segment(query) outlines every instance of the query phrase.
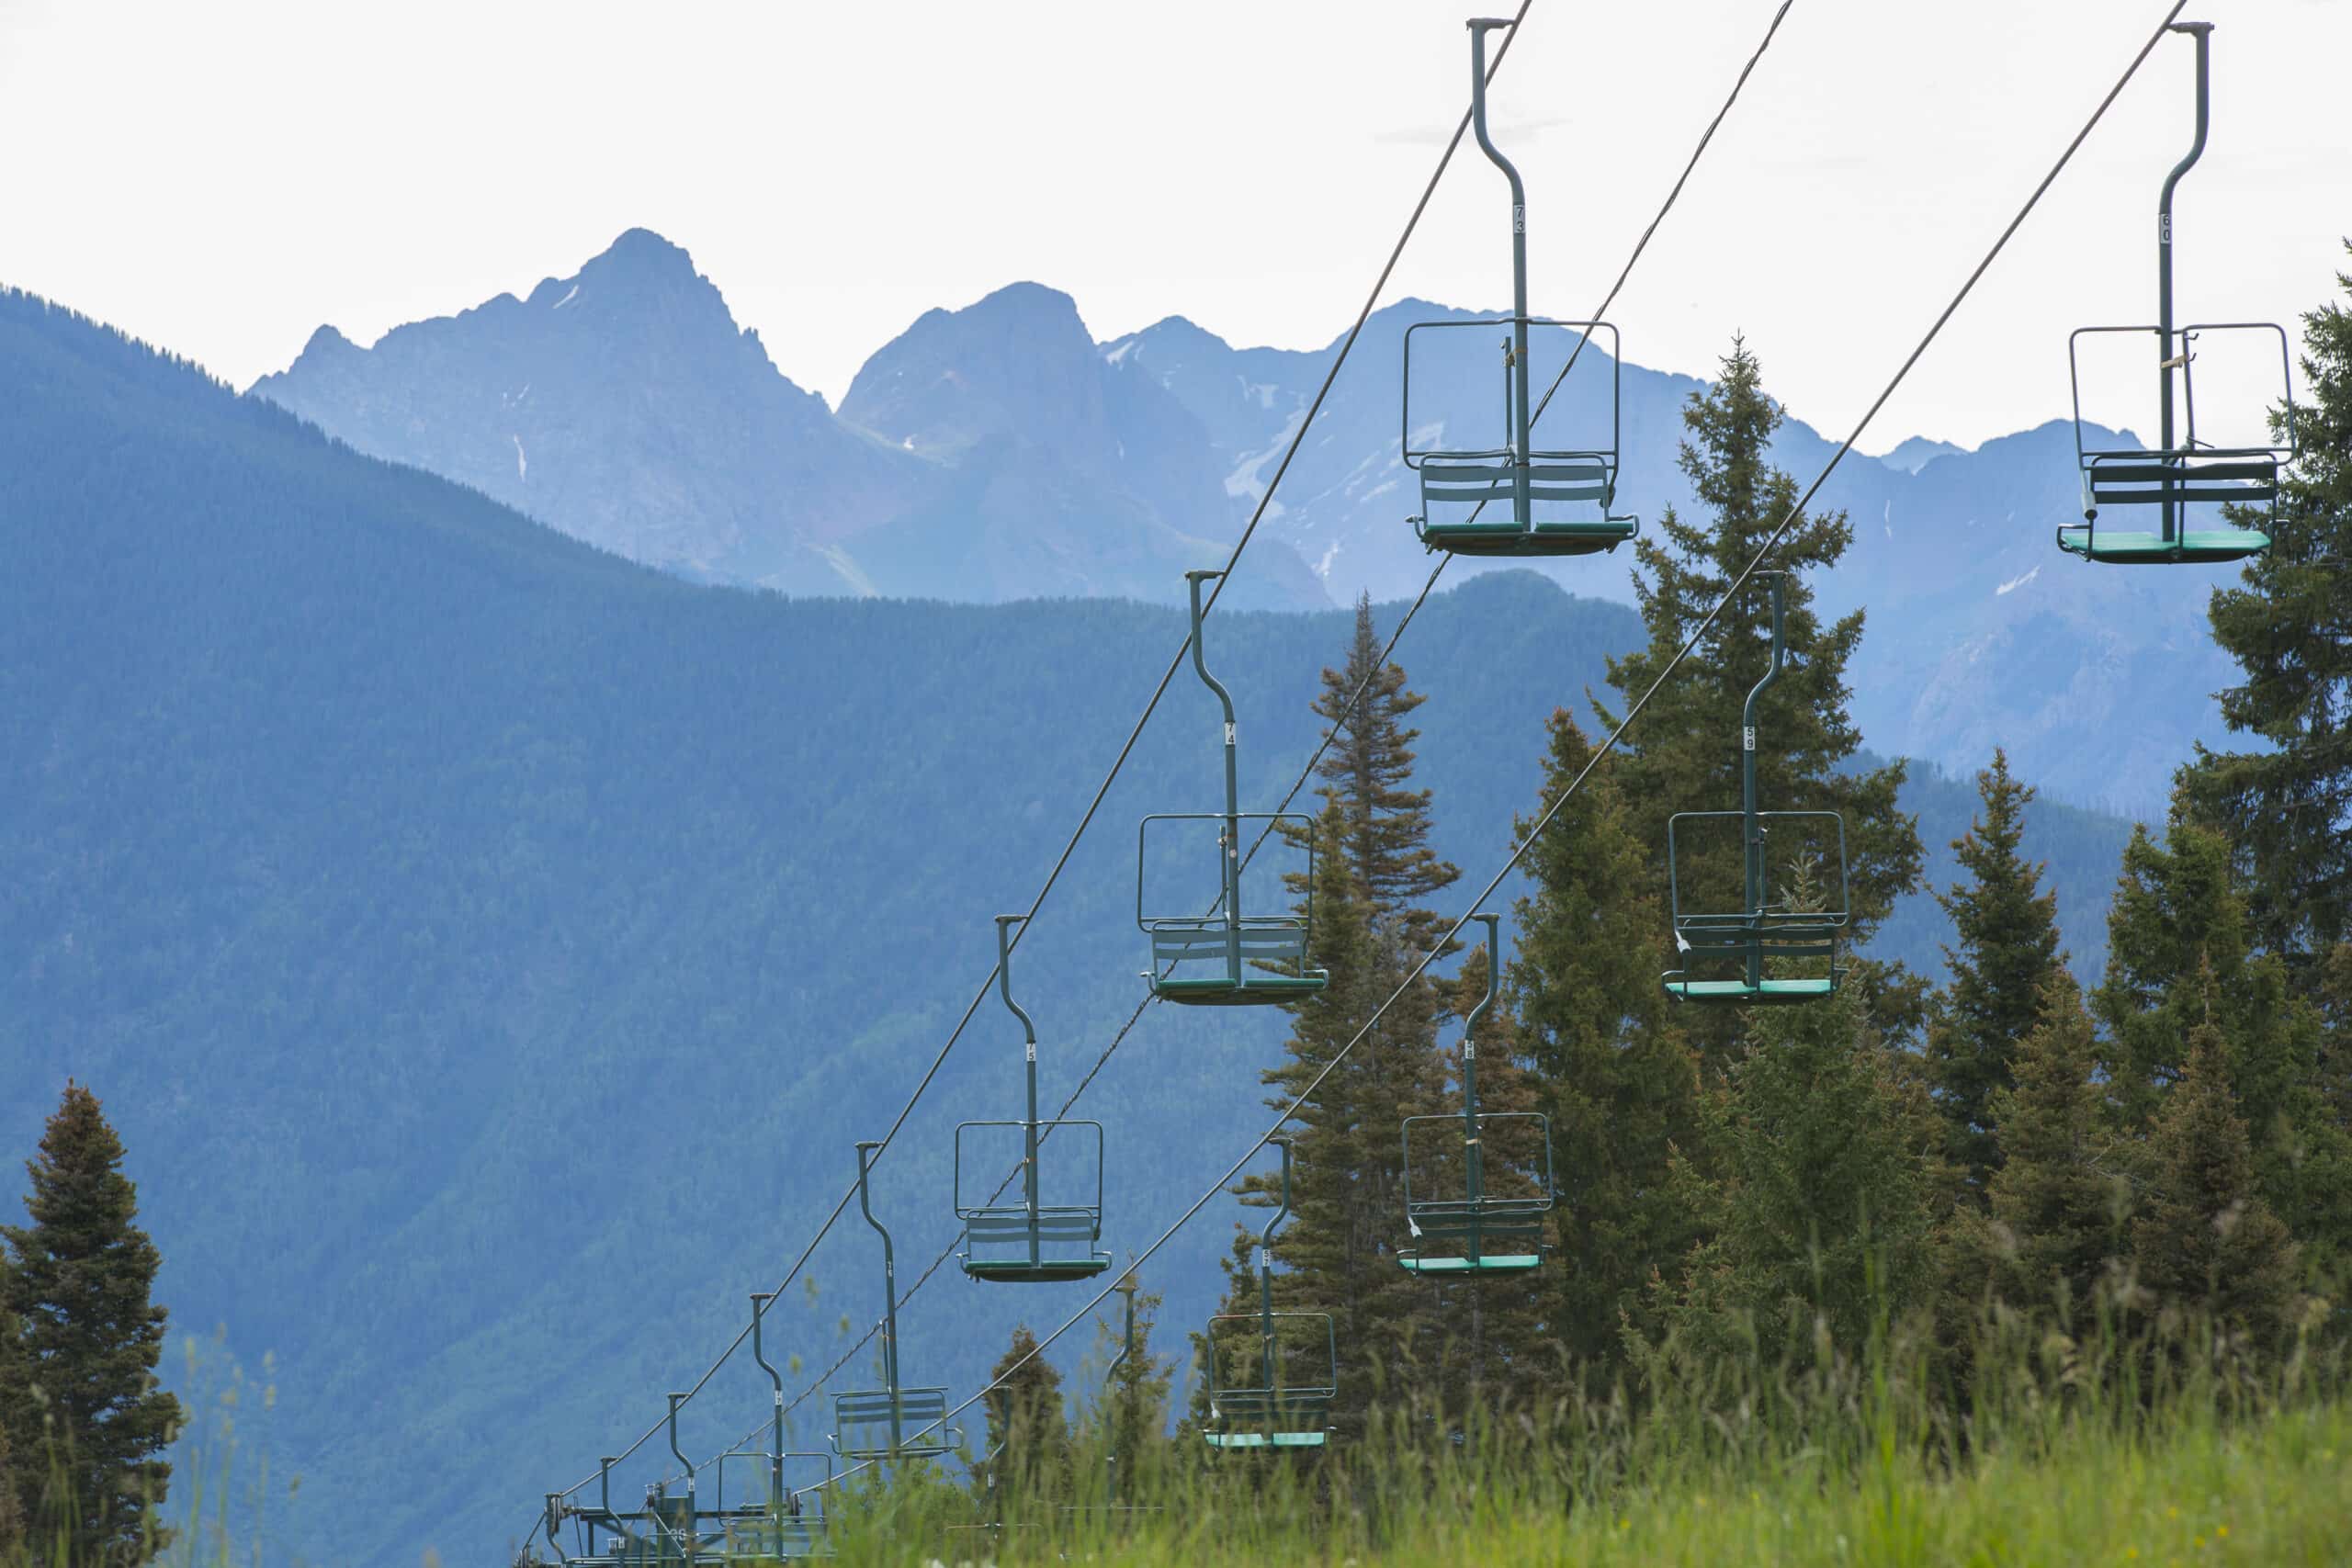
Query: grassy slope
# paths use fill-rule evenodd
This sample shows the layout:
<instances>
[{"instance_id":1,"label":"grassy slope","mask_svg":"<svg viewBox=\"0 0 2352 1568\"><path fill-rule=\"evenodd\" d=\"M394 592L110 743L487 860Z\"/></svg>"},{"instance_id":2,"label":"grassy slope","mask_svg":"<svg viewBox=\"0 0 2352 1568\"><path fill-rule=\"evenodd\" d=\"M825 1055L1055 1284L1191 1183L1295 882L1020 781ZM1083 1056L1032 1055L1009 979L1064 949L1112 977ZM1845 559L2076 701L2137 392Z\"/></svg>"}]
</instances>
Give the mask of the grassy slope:
<instances>
[{"instance_id":1,"label":"grassy slope","mask_svg":"<svg viewBox=\"0 0 2352 1568\"><path fill-rule=\"evenodd\" d=\"M1722 1473L1678 1479L1610 1506L1570 1510L1513 1499L1507 1485L1432 1498L1417 1521L1376 1546L1346 1528L1333 1533L1262 1507L1244 1516L1175 1508L1125 1540L1053 1543L1015 1531L987 1554L1001 1562L1103 1560L1142 1564L1406 1563L1730 1564L2331 1564L2352 1561L2352 1408L2339 1403L2295 1411L2234 1431L2211 1420L2183 1419L2153 1442L2083 1432L2063 1440L2040 1461L1992 1456L1956 1478L1939 1479L1905 1458L1866 1466L1861 1481L1826 1483L1800 1465L1770 1480ZM908 1562L904 1542L844 1542L843 1563Z\"/></svg>"}]
</instances>

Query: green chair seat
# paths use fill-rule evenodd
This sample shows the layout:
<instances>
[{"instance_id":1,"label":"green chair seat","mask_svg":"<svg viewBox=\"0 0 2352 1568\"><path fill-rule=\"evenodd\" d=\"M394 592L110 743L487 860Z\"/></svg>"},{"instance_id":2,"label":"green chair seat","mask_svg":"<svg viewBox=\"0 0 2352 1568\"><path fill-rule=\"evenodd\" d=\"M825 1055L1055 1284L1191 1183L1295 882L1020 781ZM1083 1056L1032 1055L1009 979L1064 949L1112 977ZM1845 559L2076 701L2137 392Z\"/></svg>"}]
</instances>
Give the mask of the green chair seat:
<instances>
[{"instance_id":1,"label":"green chair seat","mask_svg":"<svg viewBox=\"0 0 2352 1568\"><path fill-rule=\"evenodd\" d=\"M1204 1434L1207 1443L1212 1447L1223 1450L1256 1450L1291 1448L1318 1448L1326 1445L1326 1433L1321 1430L1286 1432L1283 1431L1264 1432L1254 1431L1212 1432Z\"/></svg>"},{"instance_id":2,"label":"green chair seat","mask_svg":"<svg viewBox=\"0 0 2352 1568\"><path fill-rule=\"evenodd\" d=\"M1768 978L1753 987L1743 979L1712 980L1668 979L1666 983L1668 992L1682 1000L1756 1005L1805 1002L1831 996L1836 988L1834 981L1826 976L1792 978Z\"/></svg>"},{"instance_id":3,"label":"green chair seat","mask_svg":"<svg viewBox=\"0 0 2352 1568\"><path fill-rule=\"evenodd\" d=\"M1300 976L1255 974L1237 984L1225 976L1187 976L1154 979L1153 989L1162 1000L1194 1005L1243 1005L1273 1003L1319 993L1328 987L1328 975L1319 972Z\"/></svg>"},{"instance_id":4,"label":"green chair seat","mask_svg":"<svg viewBox=\"0 0 2352 1568\"><path fill-rule=\"evenodd\" d=\"M1024 1260L964 1260L961 1267L971 1278L996 1282L1055 1282L1089 1279L1108 1269L1111 1259L1100 1255L1082 1258L1045 1260L1033 1266Z\"/></svg>"},{"instance_id":5,"label":"green chair seat","mask_svg":"<svg viewBox=\"0 0 2352 1568\"><path fill-rule=\"evenodd\" d=\"M2059 529L2058 543L2064 551L2097 561L2117 564L2163 564L2235 561L2262 554L2270 547L2270 536L2255 529L2226 528L2186 531L2168 542L2158 533L2070 526Z\"/></svg>"},{"instance_id":6,"label":"green chair seat","mask_svg":"<svg viewBox=\"0 0 2352 1568\"><path fill-rule=\"evenodd\" d=\"M1456 1257L1423 1257L1411 1253L1399 1255L1398 1262L1405 1270L1418 1274L1434 1274L1476 1272L1521 1272L1539 1268L1543 1258L1537 1254L1486 1254L1475 1258Z\"/></svg>"},{"instance_id":7,"label":"green chair seat","mask_svg":"<svg viewBox=\"0 0 2352 1568\"><path fill-rule=\"evenodd\" d=\"M1468 556L1532 558L1576 556L1607 551L1635 536L1635 525L1630 518L1614 520L1566 523L1540 522L1524 530L1512 521L1425 524L1419 532L1427 548Z\"/></svg>"}]
</instances>

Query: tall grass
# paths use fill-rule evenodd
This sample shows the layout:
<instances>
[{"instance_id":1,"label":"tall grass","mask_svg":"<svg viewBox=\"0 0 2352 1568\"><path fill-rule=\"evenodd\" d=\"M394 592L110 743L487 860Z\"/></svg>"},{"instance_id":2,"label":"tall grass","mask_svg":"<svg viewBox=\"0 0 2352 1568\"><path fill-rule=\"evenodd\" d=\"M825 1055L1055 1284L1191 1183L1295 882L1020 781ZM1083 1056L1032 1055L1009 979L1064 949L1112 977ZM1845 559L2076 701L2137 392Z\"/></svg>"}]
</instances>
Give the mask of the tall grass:
<instances>
[{"instance_id":1,"label":"tall grass","mask_svg":"<svg viewBox=\"0 0 2352 1568\"><path fill-rule=\"evenodd\" d=\"M1353 1439L1318 1452L1213 1454L1192 1434L1123 1459L1122 1509L1106 1507L1110 1454L1082 1424L1066 1476L1025 1495L977 1498L933 1474L852 1491L834 1502L835 1541L844 1563L1096 1561L1148 1563L1667 1562L2074 1563L2352 1562L2352 1407L2342 1383L2342 1351L2313 1323L2267 1357L2216 1324L2186 1316L2134 1317L2127 1290L2082 1325L1988 1310L1960 1358L1920 1324L1882 1327L1851 1352L1827 1342L1702 1355L1670 1343L1649 1351L1634 1383L1533 1400L1481 1390L1444 1409L1401 1371Z\"/></svg>"}]
</instances>

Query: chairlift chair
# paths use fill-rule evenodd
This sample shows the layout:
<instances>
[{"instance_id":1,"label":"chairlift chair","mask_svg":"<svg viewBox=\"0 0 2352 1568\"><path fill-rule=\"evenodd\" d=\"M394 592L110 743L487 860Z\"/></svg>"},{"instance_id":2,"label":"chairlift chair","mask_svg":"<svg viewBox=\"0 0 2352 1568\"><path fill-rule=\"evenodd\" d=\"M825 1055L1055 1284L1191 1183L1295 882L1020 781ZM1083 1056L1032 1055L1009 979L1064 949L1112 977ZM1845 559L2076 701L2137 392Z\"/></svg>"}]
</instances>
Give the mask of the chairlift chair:
<instances>
[{"instance_id":1,"label":"chairlift chair","mask_svg":"<svg viewBox=\"0 0 2352 1568\"><path fill-rule=\"evenodd\" d=\"M1427 1276L1524 1271L1539 1267L1545 1254L1544 1216L1554 1206L1555 1190L1548 1117L1540 1112L1481 1112L1478 1107L1475 1029L1497 998L1499 987L1498 915L1482 913L1474 917L1485 925L1487 963L1485 992L1466 1021L1463 1052L1461 1114L1410 1116L1403 1121L1402 1145L1406 1213L1414 1246L1398 1253L1398 1263L1408 1271ZM1460 1128L1464 1190L1456 1197L1416 1195L1414 1186L1413 1129L1442 1126ZM1541 1142L1541 1168L1532 1191L1515 1196L1488 1190L1487 1139L1496 1131L1529 1131Z\"/></svg>"},{"instance_id":2,"label":"chairlift chair","mask_svg":"<svg viewBox=\"0 0 2352 1568\"><path fill-rule=\"evenodd\" d=\"M885 1266L886 1304L882 1336L886 1388L837 1393L834 1402L835 1431L830 1435L835 1455L851 1462L941 1457L963 1447L963 1432L947 1427L947 1393L944 1387L907 1388L901 1384L899 1367L894 1258L890 1235L871 1213L868 1175L871 1153L881 1146L880 1141L860 1141L856 1145L858 1159L858 1195L863 1217L881 1238Z\"/></svg>"},{"instance_id":3,"label":"chairlift chair","mask_svg":"<svg viewBox=\"0 0 2352 1568\"><path fill-rule=\"evenodd\" d=\"M1479 147L1508 179L1511 205L1513 304L1510 317L1414 323L1404 334L1402 457L1419 479L1421 513L1410 520L1427 549L1478 557L1565 557L1612 550L1638 532L1638 518L1611 514L1619 470L1621 406L1618 330L1608 322L1533 318L1528 309L1526 204L1522 177L1489 138L1487 116L1485 34L1512 25L1508 19L1471 19L1472 120ZM1430 446L1416 444L1413 349L1417 333L1509 329L1502 348L1503 441L1498 446L1445 446L1442 419ZM1531 444L1531 329L1575 333L1569 368L1598 333L1607 333L1610 361L1610 419L1605 444L1595 430L1582 446L1539 450Z\"/></svg>"},{"instance_id":4,"label":"chairlift chair","mask_svg":"<svg viewBox=\"0 0 2352 1568\"><path fill-rule=\"evenodd\" d=\"M1291 1211L1292 1150L1287 1137L1273 1138L1282 1154L1282 1202L1261 1229L1258 1252L1261 1309L1256 1314L1224 1314L1211 1317L1208 1329L1209 1423L1204 1435L1209 1446L1223 1450L1258 1450L1325 1447L1327 1416L1336 1394L1336 1328L1329 1313L1275 1312L1272 1299L1271 1240L1275 1230ZM1216 1334L1219 1324L1250 1324L1257 1327L1259 1382L1249 1384L1227 1383L1223 1377ZM1282 1328L1293 1324L1307 1330L1310 1341L1320 1329L1320 1356L1309 1349L1309 1380L1289 1380L1280 1340Z\"/></svg>"},{"instance_id":5,"label":"chairlift chair","mask_svg":"<svg viewBox=\"0 0 2352 1568\"><path fill-rule=\"evenodd\" d=\"M2191 149L2165 176L2158 205L2158 321L2154 325L2080 328L2069 336L2069 363L2084 522L2057 528L2058 547L2086 560L2117 564L2223 563L2263 554L2270 546L2269 533L2217 517L2207 526L2193 525L2188 508L2223 503L2267 507L2276 518L2281 467L2298 457L2288 341L2284 327L2268 322L2174 323L2172 197L2177 183L2203 154L2210 122L2210 22L2187 22L2169 27L2195 39L2195 133ZM2199 340L2213 333L2273 333L2278 347L2286 444L2215 447L2198 436L2193 370ZM2159 438L2154 448L2086 446L2077 350L2086 335L2153 333L2157 350ZM2156 527L2133 530L2099 527L2100 512L2113 506L2153 506ZM2176 378L2186 429L2176 427Z\"/></svg>"},{"instance_id":6,"label":"chairlift chair","mask_svg":"<svg viewBox=\"0 0 2352 1568\"><path fill-rule=\"evenodd\" d=\"M1020 1021L1025 1041L1026 1118L1019 1122L967 1122L957 1126L955 1146L956 1212L966 1230L958 1264L970 1278L1003 1282L1052 1282L1091 1278L1109 1268L1111 1257L1098 1247L1102 1224L1102 1128L1093 1121L1040 1122L1038 1115L1037 1040L1033 1020L1010 994L1010 931L1025 917L997 916L999 990L1005 1006ZM1047 1204L1041 1201L1040 1146L1045 1139L1064 1127L1091 1134L1093 1179L1089 1202ZM985 1194L977 1190L995 1174L995 1168L983 1168L978 1147L967 1148L967 1134L1017 1128L1022 1137L1021 1190L1015 1202L1001 1201L1005 1180ZM973 1142L983 1148L989 1141L983 1137Z\"/></svg>"},{"instance_id":7,"label":"chairlift chair","mask_svg":"<svg viewBox=\"0 0 2352 1568\"><path fill-rule=\"evenodd\" d=\"M1312 827L1307 817L1239 812L1235 711L1228 691L1204 669L1202 584L1224 574L1211 570L1186 572L1190 596L1193 664L1199 678L1218 699L1223 712L1225 810L1218 814L1158 814L1145 818L1138 830L1137 923L1149 939L1152 967L1143 973L1156 998L1191 1005L1252 1005L1294 1001L1325 990L1329 973L1308 967L1314 852L1311 832L1306 837L1306 891L1298 910L1250 915L1242 908L1240 836L1245 821ZM1215 822L1218 827L1219 895L1208 915L1156 913L1148 908L1147 859L1153 823Z\"/></svg>"},{"instance_id":8,"label":"chairlift chair","mask_svg":"<svg viewBox=\"0 0 2352 1568\"><path fill-rule=\"evenodd\" d=\"M1815 1001L1834 993L1839 981L1838 953L1850 916L1843 821L1837 812L1759 810L1757 778L1757 702L1785 667L1785 573L1771 572L1772 628L1770 669L1747 697L1740 751L1743 802L1739 811L1677 812L1668 820L1668 863L1671 914L1676 946L1686 965L1662 976L1667 995L1677 1001L1733 1005L1783 1005ZM1774 824L1825 820L1835 825L1837 879L1832 908L1797 908L1772 896L1766 838ZM1683 829L1687 823L1728 819L1739 823L1743 851L1743 905L1737 912L1688 912L1683 908ZM1809 962L1826 959L1826 973L1795 976L1777 972L1789 962ZM1735 970L1731 976L1694 974L1702 966L1718 970L1727 964Z\"/></svg>"}]
</instances>

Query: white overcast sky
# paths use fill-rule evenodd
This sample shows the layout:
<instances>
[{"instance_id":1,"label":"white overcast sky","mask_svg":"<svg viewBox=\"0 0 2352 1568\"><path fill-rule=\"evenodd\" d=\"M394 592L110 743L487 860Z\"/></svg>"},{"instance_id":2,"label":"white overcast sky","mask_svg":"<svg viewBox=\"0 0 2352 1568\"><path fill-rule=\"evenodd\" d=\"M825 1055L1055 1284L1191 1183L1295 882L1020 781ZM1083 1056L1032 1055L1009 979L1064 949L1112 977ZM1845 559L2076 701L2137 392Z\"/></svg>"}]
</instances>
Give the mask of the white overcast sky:
<instances>
[{"instance_id":1,"label":"white overcast sky","mask_svg":"<svg viewBox=\"0 0 2352 1568\"><path fill-rule=\"evenodd\" d=\"M1069 291L1098 339L1181 312L1238 344L1320 345L1346 326L1466 96L1465 6L1402 0L559 6L491 3L101 4L94 0L0 1L0 276L189 355L240 386L287 363L322 321L357 340L571 272L633 224L684 244L788 375L838 400L863 359L921 313L1029 277ZM1632 362L1704 375L1736 329L1763 355L1769 387L1805 420L1842 434L2165 10L2158 0L1796 0L1786 25L1612 313ZM1595 305L1770 17L1772 0L1538 0L1494 90L1497 134L1528 177L1536 311L1575 317ZM2168 39L1863 446L1876 451L1912 433L1972 443L2064 412L2067 329L2153 319L2154 189L2189 138L2191 45ZM2213 140L2177 200L2184 319L2293 319L2330 293L2352 222L2352 125L2344 99L2352 0L2209 0L2186 14L2216 23ZM1500 176L1472 153L1458 158L1389 292L1487 307L1508 299L1508 237Z\"/></svg>"}]
</instances>

